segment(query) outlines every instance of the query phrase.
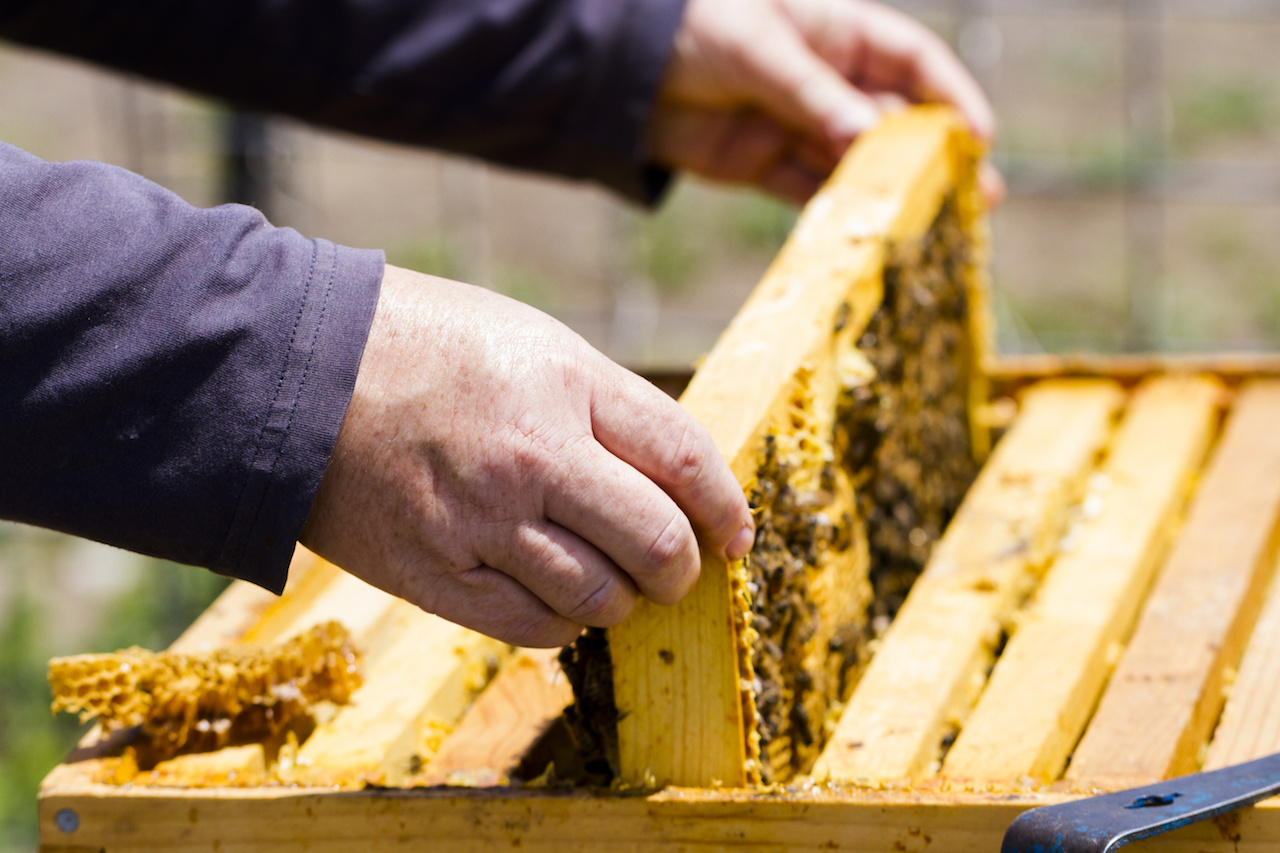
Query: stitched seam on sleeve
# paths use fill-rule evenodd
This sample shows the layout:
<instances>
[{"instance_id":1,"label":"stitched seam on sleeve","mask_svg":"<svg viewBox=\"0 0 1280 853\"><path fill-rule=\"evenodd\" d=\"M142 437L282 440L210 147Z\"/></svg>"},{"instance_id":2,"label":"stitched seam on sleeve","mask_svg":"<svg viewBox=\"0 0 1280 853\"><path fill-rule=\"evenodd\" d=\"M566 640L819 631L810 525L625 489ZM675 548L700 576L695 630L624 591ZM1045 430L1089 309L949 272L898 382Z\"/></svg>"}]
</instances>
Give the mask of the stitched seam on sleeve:
<instances>
[{"instance_id":1,"label":"stitched seam on sleeve","mask_svg":"<svg viewBox=\"0 0 1280 853\"><path fill-rule=\"evenodd\" d=\"M307 381L317 346L317 340L320 336L326 321L328 306L333 287L336 253L330 265L319 314L314 325L302 373L298 380L293 404L289 408L287 417L280 430L281 438L267 473L274 473L282 454L280 445L286 440L298 407L297 403L307 385ZM303 312L300 308L290 342L290 353L300 326ZM309 291L314 275L315 258L320 253L317 247L308 276L307 290ZM283 371L277 390L277 395L272 407L274 409L283 391L284 378Z\"/></svg>"},{"instance_id":2,"label":"stitched seam on sleeve","mask_svg":"<svg viewBox=\"0 0 1280 853\"><path fill-rule=\"evenodd\" d=\"M321 248L319 241L313 243L311 262L286 352L285 361L277 378L276 391L255 444L256 449L229 533L229 540L216 564L223 569L233 569L240 564L271 485L270 477L275 471L282 454L282 448L297 408L297 401L305 384L316 349L316 342L325 321L333 284L333 272L337 256L333 260L301 375L296 385L295 398L282 425L275 427L274 422L289 381L289 372L294 363L295 347L314 281Z\"/></svg>"},{"instance_id":3,"label":"stitched seam on sleeve","mask_svg":"<svg viewBox=\"0 0 1280 853\"><path fill-rule=\"evenodd\" d=\"M290 365L293 359L294 346L297 339L309 294L314 280L315 268L320 249L318 244L313 244L313 252L303 293L303 297L299 302L297 313L286 351L285 361L277 378L276 393L268 410L268 414L255 444L257 448L252 468L256 471L264 451L264 438L271 429L272 420L283 393ZM275 462L273 462L269 470L274 470ZM311 347L314 352L314 339ZM295 403L291 409L290 420ZM328 296L326 291L326 302Z\"/></svg>"}]
</instances>

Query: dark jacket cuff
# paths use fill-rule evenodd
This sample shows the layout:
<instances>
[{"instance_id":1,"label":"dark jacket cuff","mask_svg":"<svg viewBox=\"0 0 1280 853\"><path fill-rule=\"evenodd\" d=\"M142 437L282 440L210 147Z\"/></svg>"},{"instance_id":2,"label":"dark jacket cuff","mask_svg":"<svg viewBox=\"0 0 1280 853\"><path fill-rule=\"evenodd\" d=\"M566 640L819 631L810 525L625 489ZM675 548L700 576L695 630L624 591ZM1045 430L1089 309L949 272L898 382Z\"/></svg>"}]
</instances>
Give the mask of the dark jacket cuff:
<instances>
[{"instance_id":1,"label":"dark jacket cuff","mask_svg":"<svg viewBox=\"0 0 1280 853\"><path fill-rule=\"evenodd\" d=\"M333 451L352 393L375 307L382 274L381 253L355 250L316 240L316 250L281 367L276 393L264 409L263 420L224 549L212 567L216 572L246 579L279 593L284 587L291 558Z\"/></svg>"}]
</instances>

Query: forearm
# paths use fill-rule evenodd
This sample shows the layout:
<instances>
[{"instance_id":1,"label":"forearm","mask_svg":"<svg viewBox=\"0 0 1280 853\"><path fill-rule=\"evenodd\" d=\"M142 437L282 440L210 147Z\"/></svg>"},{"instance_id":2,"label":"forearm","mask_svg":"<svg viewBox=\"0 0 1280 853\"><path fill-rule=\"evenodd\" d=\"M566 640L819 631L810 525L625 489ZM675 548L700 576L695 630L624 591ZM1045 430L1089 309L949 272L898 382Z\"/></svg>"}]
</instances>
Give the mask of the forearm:
<instances>
[{"instance_id":1,"label":"forearm","mask_svg":"<svg viewBox=\"0 0 1280 853\"><path fill-rule=\"evenodd\" d=\"M323 473L345 412L378 294L382 263L379 253L350 250L269 226L255 210L235 205L201 211L127 171L90 163L50 164L0 144L0 429L0 515L246 578L277 589Z\"/></svg>"},{"instance_id":2,"label":"forearm","mask_svg":"<svg viewBox=\"0 0 1280 853\"><path fill-rule=\"evenodd\" d=\"M0 36L177 83L248 107L290 114L318 123L396 141L440 147L512 165L595 180L638 199L651 200L665 181L665 172L651 165L646 139L649 116L685 0L337 0L333 2L238 0L173 4L150 0L43 0L39 3L0 3Z\"/></svg>"}]
</instances>

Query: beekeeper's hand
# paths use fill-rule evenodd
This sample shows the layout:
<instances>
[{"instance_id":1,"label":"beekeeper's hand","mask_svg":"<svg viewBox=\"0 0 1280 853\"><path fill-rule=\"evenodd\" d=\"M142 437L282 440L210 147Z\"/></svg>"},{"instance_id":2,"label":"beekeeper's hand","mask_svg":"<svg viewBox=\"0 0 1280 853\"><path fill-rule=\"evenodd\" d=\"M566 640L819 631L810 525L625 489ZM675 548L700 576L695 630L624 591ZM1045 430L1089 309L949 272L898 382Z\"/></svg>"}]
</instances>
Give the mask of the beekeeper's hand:
<instances>
[{"instance_id":1,"label":"beekeeper's hand","mask_svg":"<svg viewBox=\"0 0 1280 853\"><path fill-rule=\"evenodd\" d=\"M535 646L566 645L586 626L613 626L629 613L638 595L669 605L686 594L700 571L697 533L711 551L734 558L744 556L752 541L752 519L741 488L704 429L662 391L605 358L569 329L537 310L480 288L389 266L351 404L302 538L303 544L356 575L427 610L511 643Z\"/></svg>"},{"instance_id":2,"label":"beekeeper's hand","mask_svg":"<svg viewBox=\"0 0 1280 853\"><path fill-rule=\"evenodd\" d=\"M956 106L979 139L992 142L996 126L991 106L973 78L941 39L909 16L866 0L689 0L651 123L651 147L656 160L718 180L751 183L791 200L804 201L814 194L856 136L877 123L881 110L901 102L942 102ZM986 196L994 204L1004 192L998 175L987 166L981 179Z\"/></svg>"}]
</instances>

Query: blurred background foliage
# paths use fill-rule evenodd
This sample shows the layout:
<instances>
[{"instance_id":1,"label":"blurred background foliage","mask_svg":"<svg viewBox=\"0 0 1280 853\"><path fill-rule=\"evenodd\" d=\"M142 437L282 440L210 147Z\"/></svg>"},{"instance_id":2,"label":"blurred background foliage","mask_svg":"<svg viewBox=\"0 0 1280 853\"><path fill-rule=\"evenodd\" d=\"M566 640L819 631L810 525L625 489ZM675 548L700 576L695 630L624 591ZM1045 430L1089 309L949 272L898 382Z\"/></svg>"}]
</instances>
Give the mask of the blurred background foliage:
<instances>
[{"instance_id":1,"label":"blurred background foliage","mask_svg":"<svg viewBox=\"0 0 1280 853\"><path fill-rule=\"evenodd\" d=\"M40 780L88 728L69 715L51 716L45 662L56 655L111 651L135 645L153 649L166 647L194 620L228 583L226 579L204 571L146 558L47 531L0 522L0 724L0 851L35 850L34 797Z\"/></svg>"},{"instance_id":2,"label":"blurred background foliage","mask_svg":"<svg viewBox=\"0 0 1280 853\"><path fill-rule=\"evenodd\" d=\"M1275 350L1280 342L1280 35L1280 3L1270 0L900 0L896 4L948 38L990 94L1002 124L993 158L1009 181L1010 198L994 217L994 302L1000 346L1004 351ZM488 168L467 160L358 140L289 122L228 114L221 106L164 87L0 44L0 138L50 160L93 158L129 167L202 206L232 199L257 204L278 224L351 245L382 247L392 263L492 287L554 314L616 360L644 371L686 367L708 349L780 247L796 218L793 208L754 193L681 178L656 212L641 212L595 189ZM52 655L169 644L227 583L215 576L19 525L0 525L0 853L34 849L34 800L39 781L82 731L75 720L49 716L44 664Z\"/></svg>"}]
</instances>

